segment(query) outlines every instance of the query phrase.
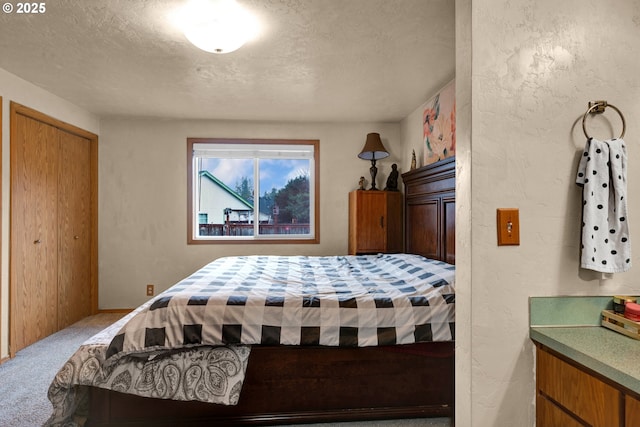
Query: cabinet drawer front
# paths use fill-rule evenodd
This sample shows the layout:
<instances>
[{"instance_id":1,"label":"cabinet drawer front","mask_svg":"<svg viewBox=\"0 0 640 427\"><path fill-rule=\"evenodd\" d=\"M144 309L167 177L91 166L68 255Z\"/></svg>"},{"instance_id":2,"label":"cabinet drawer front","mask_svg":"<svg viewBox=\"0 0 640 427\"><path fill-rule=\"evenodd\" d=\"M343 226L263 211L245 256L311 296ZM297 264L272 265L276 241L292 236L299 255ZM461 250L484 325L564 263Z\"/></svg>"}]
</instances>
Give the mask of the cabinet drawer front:
<instances>
[{"instance_id":1,"label":"cabinet drawer front","mask_svg":"<svg viewBox=\"0 0 640 427\"><path fill-rule=\"evenodd\" d=\"M557 357L545 351L537 348L537 366L538 392L549 398L594 427L603 426L620 426L621 416L621 392L578 368L563 361Z\"/></svg>"},{"instance_id":2,"label":"cabinet drawer front","mask_svg":"<svg viewBox=\"0 0 640 427\"><path fill-rule=\"evenodd\" d=\"M632 427L640 425L640 401L634 397L627 395L625 398L625 427Z\"/></svg>"},{"instance_id":3,"label":"cabinet drawer front","mask_svg":"<svg viewBox=\"0 0 640 427\"><path fill-rule=\"evenodd\" d=\"M583 425L542 395L538 393L536 401L536 427L583 427Z\"/></svg>"},{"instance_id":4,"label":"cabinet drawer front","mask_svg":"<svg viewBox=\"0 0 640 427\"><path fill-rule=\"evenodd\" d=\"M450 178L441 180L432 180L406 184L405 187L407 197L411 197L426 194L434 194L434 193L451 191L451 189L455 189L455 176Z\"/></svg>"}]
</instances>

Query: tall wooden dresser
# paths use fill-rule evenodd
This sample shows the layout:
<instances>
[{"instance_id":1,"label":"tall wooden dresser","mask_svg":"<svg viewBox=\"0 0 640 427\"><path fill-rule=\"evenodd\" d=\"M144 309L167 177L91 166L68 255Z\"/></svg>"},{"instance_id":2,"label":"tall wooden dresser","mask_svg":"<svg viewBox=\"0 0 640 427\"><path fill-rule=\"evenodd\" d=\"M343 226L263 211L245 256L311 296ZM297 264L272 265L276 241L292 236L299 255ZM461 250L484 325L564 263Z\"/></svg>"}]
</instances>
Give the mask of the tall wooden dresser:
<instances>
[{"instance_id":1,"label":"tall wooden dresser","mask_svg":"<svg viewBox=\"0 0 640 427\"><path fill-rule=\"evenodd\" d=\"M349 254L395 253L402 252L403 246L402 207L403 202L402 193L391 191L367 190L356 190L349 193L349 235L348 250Z\"/></svg>"}]
</instances>

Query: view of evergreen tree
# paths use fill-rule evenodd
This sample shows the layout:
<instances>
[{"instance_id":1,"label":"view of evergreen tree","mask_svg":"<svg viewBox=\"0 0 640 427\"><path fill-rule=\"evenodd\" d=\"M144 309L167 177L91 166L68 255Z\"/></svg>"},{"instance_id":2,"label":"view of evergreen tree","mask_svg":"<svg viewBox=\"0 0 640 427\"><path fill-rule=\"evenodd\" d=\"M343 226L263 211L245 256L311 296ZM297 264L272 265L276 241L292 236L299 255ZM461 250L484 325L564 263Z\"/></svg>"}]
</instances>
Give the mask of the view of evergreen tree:
<instances>
[{"instance_id":1,"label":"view of evergreen tree","mask_svg":"<svg viewBox=\"0 0 640 427\"><path fill-rule=\"evenodd\" d=\"M288 181L288 182L275 196L275 201L279 208L279 212L278 223L290 223L294 220L298 223L309 223L310 205L309 177L302 175Z\"/></svg>"},{"instance_id":2,"label":"view of evergreen tree","mask_svg":"<svg viewBox=\"0 0 640 427\"><path fill-rule=\"evenodd\" d=\"M278 222L282 224L295 222L303 224L310 222L310 216L309 177L305 175L301 175L295 178L290 179L284 187L280 189L272 188L270 192L265 192L260 198L260 212L269 216L273 215L273 207L276 203L279 209ZM235 183L235 192L249 202L253 203L253 184L251 179L247 177L243 177Z\"/></svg>"},{"instance_id":3,"label":"view of evergreen tree","mask_svg":"<svg viewBox=\"0 0 640 427\"><path fill-rule=\"evenodd\" d=\"M253 203L253 183L251 179L245 176L243 176L240 180L236 182L235 192L249 202Z\"/></svg>"},{"instance_id":4,"label":"view of evergreen tree","mask_svg":"<svg viewBox=\"0 0 640 427\"><path fill-rule=\"evenodd\" d=\"M272 210L274 203L275 198L278 192L277 188L272 188L270 192L265 192L264 195L260 197L260 212L268 215L272 215Z\"/></svg>"}]
</instances>

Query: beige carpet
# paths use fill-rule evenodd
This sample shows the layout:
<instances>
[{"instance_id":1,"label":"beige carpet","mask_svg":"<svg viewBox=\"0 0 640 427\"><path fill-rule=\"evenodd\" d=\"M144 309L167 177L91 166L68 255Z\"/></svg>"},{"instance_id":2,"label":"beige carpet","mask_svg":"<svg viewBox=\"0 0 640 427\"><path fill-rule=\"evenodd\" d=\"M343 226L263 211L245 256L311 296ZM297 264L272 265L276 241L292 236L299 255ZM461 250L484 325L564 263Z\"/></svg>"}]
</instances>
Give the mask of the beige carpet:
<instances>
[{"instance_id":1,"label":"beige carpet","mask_svg":"<svg viewBox=\"0 0 640 427\"><path fill-rule=\"evenodd\" d=\"M47 396L49 385L58 371L66 361L85 340L120 318L122 314L103 313L86 318L69 327L50 336L18 352L16 357L0 365L0 426L13 427L29 427L40 426L48 419L52 412L52 408Z\"/></svg>"},{"instance_id":2,"label":"beige carpet","mask_svg":"<svg viewBox=\"0 0 640 427\"><path fill-rule=\"evenodd\" d=\"M28 427L41 426L51 414L51 405L47 398L48 387L58 370L84 341L120 318L121 314L104 313L89 317L18 352L15 358L0 365L0 427ZM305 425L322 427L450 427L450 421L444 417L434 419L417 419Z\"/></svg>"}]
</instances>

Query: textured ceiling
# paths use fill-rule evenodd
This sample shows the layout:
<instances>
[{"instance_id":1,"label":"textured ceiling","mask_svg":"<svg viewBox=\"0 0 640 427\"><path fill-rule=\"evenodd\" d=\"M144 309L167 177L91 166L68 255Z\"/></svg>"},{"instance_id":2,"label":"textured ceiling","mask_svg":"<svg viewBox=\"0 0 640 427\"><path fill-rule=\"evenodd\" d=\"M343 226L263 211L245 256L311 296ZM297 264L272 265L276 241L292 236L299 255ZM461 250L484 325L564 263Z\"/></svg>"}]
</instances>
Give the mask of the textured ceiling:
<instances>
[{"instance_id":1,"label":"textured ceiling","mask_svg":"<svg viewBox=\"0 0 640 427\"><path fill-rule=\"evenodd\" d=\"M454 0L237 0L259 17L263 28L260 36L237 51L223 55L207 53L192 46L168 18L182 4L182 0L57 0L46 2L46 13L37 15L0 14L0 67L28 81L101 116L147 116L173 118L304 121L397 121L405 117L454 76Z\"/></svg>"}]
</instances>

